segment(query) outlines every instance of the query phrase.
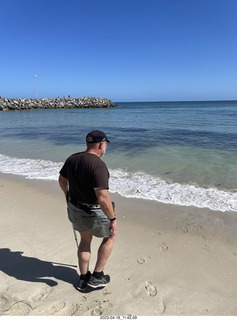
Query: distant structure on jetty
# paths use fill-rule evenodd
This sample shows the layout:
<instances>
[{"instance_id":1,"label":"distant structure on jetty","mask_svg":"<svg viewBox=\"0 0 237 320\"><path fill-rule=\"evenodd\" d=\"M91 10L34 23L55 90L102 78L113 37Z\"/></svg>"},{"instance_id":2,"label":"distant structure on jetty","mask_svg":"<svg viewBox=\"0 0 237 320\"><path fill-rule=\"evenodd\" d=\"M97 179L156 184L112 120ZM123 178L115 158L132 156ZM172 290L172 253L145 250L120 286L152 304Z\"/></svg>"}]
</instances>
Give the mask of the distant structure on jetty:
<instances>
[{"instance_id":1,"label":"distant structure on jetty","mask_svg":"<svg viewBox=\"0 0 237 320\"><path fill-rule=\"evenodd\" d=\"M116 107L116 105L107 98L86 97L84 98L67 98L45 99L0 99L0 111L11 110L16 111L20 110L41 109L59 109L66 108L64 109L81 108L107 108Z\"/></svg>"}]
</instances>

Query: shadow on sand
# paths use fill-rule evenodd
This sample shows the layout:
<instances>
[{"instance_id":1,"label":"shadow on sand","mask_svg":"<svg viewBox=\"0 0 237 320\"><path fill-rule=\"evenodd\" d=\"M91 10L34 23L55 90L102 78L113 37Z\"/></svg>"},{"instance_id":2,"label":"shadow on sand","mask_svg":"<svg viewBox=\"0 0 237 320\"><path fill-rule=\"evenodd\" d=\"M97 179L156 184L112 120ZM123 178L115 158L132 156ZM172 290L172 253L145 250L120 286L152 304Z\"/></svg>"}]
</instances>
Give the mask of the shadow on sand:
<instances>
[{"instance_id":1,"label":"shadow on sand","mask_svg":"<svg viewBox=\"0 0 237 320\"><path fill-rule=\"evenodd\" d=\"M7 248L2 248L4 249L0 249L0 270L10 276L20 280L32 282L41 282L46 284L50 286L55 286L59 283L49 278L53 278L64 281L70 284L75 285L79 279L79 276L76 270L75 271L76 266L53 262L44 261L36 258L32 257L23 256L23 252L18 251L14 252Z\"/></svg>"}]
</instances>

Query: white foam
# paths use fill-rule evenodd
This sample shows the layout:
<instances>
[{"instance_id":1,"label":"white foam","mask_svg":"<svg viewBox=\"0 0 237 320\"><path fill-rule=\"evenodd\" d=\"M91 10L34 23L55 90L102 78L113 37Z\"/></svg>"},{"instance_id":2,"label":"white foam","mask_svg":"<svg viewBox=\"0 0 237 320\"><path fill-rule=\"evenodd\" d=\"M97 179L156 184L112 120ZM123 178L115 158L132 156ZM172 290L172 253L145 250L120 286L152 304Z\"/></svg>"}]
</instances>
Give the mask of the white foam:
<instances>
[{"instance_id":1,"label":"white foam","mask_svg":"<svg viewBox=\"0 0 237 320\"><path fill-rule=\"evenodd\" d=\"M152 176L142 172L130 173L120 169L110 171L111 175L110 191L119 193L123 196L134 198L139 198L158 201L164 203L187 206L194 206L202 208L208 207L212 210L227 211L237 211L237 192L231 192L217 189L213 187L209 188L204 188L192 185L184 185L177 183L169 183L157 177Z\"/></svg>"},{"instance_id":2,"label":"white foam","mask_svg":"<svg viewBox=\"0 0 237 320\"><path fill-rule=\"evenodd\" d=\"M158 201L164 203L188 206L194 206L202 208L206 207L213 210L226 211L237 211L237 192L233 192L217 189L213 187L209 188L203 188L192 185L184 185L177 183L169 183L157 177L152 176L142 172L131 173L121 169L110 170L110 192L119 194L125 197L134 198L139 198ZM0 172L25 176L28 179L58 180L59 171L64 163L60 162L55 162L43 160L13 158L5 155L0 155Z\"/></svg>"},{"instance_id":3,"label":"white foam","mask_svg":"<svg viewBox=\"0 0 237 320\"><path fill-rule=\"evenodd\" d=\"M54 180L58 180L59 172L63 164L45 160L25 159L21 159L7 156L3 155L0 155L0 171L3 173L7 173L24 176L28 179Z\"/></svg>"}]
</instances>

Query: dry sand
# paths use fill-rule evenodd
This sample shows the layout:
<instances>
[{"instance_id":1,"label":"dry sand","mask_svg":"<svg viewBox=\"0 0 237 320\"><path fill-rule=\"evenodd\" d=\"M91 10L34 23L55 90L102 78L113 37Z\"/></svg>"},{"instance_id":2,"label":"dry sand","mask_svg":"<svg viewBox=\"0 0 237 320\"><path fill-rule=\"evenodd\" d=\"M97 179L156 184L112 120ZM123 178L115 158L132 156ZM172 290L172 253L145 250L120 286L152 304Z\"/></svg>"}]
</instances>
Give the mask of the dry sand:
<instances>
[{"instance_id":1,"label":"dry sand","mask_svg":"<svg viewBox=\"0 0 237 320\"><path fill-rule=\"evenodd\" d=\"M0 210L1 214L0 237L0 315L58 316L65 315L85 316L98 315L175 316L206 315L237 316L237 212L216 212L210 210L161 204L157 202L123 198L111 193L111 197L116 203L116 212L118 220L118 233L114 249L105 269L105 274L111 274L111 283L104 289L81 293L72 286L78 280L76 246L71 225L67 217L64 197L56 182L31 181L15 176L0 175ZM93 242L91 266L92 270L96 257L96 250L100 240L95 238Z\"/></svg>"}]
</instances>

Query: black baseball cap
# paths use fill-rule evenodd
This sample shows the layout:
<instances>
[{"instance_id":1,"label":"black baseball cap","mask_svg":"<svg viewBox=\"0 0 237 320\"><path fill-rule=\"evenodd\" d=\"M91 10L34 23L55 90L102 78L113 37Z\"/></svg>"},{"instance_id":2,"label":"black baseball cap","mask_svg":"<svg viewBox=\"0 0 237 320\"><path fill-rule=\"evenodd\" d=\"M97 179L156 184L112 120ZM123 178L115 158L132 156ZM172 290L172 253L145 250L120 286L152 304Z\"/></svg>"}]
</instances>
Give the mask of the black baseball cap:
<instances>
[{"instance_id":1,"label":"black baseball cap","mask_svg":"<svg viewBox=\"0 0 237 320\"><path fill-rule=\"evenodd\" d=\"M97 130L92 130L94 131L89 132L86 137L86 141L89 143L96 143L105 141L110 142L107 137L105 133L101 131Z\"/></svg>"}]
</instances>

